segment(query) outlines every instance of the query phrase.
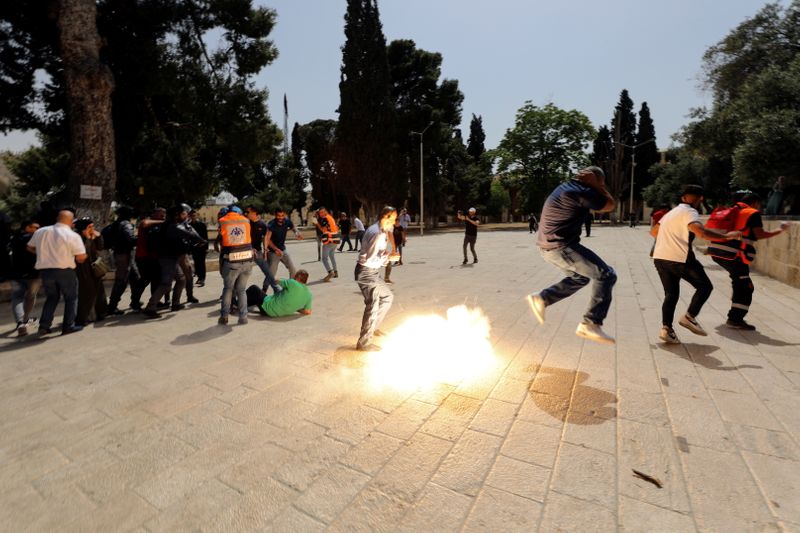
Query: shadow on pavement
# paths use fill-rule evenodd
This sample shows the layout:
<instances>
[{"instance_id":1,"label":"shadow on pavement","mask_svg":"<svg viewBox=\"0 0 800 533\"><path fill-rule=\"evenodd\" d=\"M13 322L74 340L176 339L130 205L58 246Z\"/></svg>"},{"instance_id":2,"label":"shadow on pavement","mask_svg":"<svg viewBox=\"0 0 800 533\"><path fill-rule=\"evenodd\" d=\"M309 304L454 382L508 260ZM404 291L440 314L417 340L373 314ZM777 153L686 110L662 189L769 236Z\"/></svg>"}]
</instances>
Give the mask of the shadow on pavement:
<instances>
[{"instance_id":1,"label":"shadow on pavement","mask_svg":"<svg viewBox=\"0 0 800 533\"><path fill-rule=\"evenodd\" d=\"M719 325L715 328L718 334L731 340L742 343L753 344L760 344L774 346L800 346L800 343L791 343L768 337L756 331L735 330L723 325Z\"/></svg>"},{"instance_id":2,"label":"shadow on pavement","mask_svg":"<svg viewBox=\"0 0 800 533\"><path fill-rule=\"evenodd\" d=\"M360 369L364 367L369 353L356 350L354 344L337 347L333 354L332 361L335 363L350 369Z\"/></svg>"},{"instance_id":3,"label":"shadow on pavement","mask_svg":"<svg viewBox=\"0 0 800 533\"><path fill-rule=\"evenodd\" d=\"M616 417L617 413L616 407L617 397L613 393L582 384L591 376L587 373L574 370L533 365L526 369L537 373L528 392L535 404L542 410L554 418L571 424L582 425L596 425L604 423Z\"/></svg>"},{"instance_id":4,"label":"shadow on pavement","mask_svg":"<svg viewBox=\"0 0 800 533\"><path fill-rule=\"evenodd\" d=\"M749 365L725 366L722 361L708 354L718 351L719 348L715 346L690 343L684 343L682 344L660 344L661 348L675 355L692 363L698 364L709 370L730 371L747 368L756 369L760 369L764 367L757 365Z\"/></svg>"},{"instance_id":5,"label":"shadow on pavement","mask_svg":"<svg viewBox=\"0 0 800 533\"><path fill-rule=\"evenodd\" d=\"M173 345L187 345L203 343L225 335L231 332L233 328L229 325L214 325L203 330L189 334L181 335L175 338L171 343Z\"/></svg>"}]
</instances>

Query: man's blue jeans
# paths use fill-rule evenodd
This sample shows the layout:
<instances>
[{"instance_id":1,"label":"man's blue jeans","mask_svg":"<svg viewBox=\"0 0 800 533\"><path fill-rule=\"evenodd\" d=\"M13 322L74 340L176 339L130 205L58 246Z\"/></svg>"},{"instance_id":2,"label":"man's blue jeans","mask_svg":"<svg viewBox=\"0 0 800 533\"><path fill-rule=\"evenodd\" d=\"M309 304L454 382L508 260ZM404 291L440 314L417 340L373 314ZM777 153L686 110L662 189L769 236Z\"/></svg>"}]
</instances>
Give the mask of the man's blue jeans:
<instances>
[{"instance_id":1,"label":"man's blue jeans","mask_svg":"<svg viewBox=\"0 0 800 533\"><path fill-rule=\"evenodd\" d=\"M40 329L50 329L52 325L56 308L62 293L65 301L62 329L74 328L77 311L78 297L78 279L74 269L41 269L40 275L46 298L43 308L39 326Z\"/></svg>"},{"instance_id":2,"label":"man's blue jeans","mask_svg":"<svg viewBox=\"0 0 800 533\"><path fill-rule=\"evenodd\" d=\"M238 308L240 318L246 317L248 312L246 303L247 299L246 292L248 279L250 275L253 265L253 261L239 262L232 263L223 259L221 266L221 273L223 280L223 289L221 301L221 317L229 317L233 293L235 292L237 296Z\"/></svg>"},{"instance_id":3,"label":"man's blue jeans","mask_svg":"<svg viewBox=\"0 0 800 533\"><path fill-rule=\"evenodd\" d=\"M548 306L570 296L593 281L591 302L588 309L584 316L584 322L602 325L612 301L612 289L617 280L617 276L613 268L608 265L598 256L586 247L578 243L550 250L539 249L543 259L562 270L567 275L561 281L541 291L540 294L546 305Z\"/></svg>"}]
</instances>

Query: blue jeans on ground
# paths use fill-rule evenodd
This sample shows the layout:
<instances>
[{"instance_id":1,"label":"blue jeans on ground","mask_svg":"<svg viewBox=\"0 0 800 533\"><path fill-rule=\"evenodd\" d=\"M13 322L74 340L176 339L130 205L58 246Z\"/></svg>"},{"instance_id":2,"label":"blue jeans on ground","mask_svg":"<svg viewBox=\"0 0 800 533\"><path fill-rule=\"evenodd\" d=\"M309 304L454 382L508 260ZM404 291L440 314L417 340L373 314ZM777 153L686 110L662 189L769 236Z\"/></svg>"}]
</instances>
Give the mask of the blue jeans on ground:
<instances>
[{"instance_id":1,"label":"blue jeans on ground","mask_svg":"<svg viewBox=\"0 0 800 533\"><path fill-rule=\"evenodd\" d=\"M41 269L40 275L46 298L39 325L40 329L50 329L52 325L56 308L62 293L65 301L62 329L69 329L75 326L78 300L78 279L74 269Z\"/></svg>"},{"instance_id":2,"label":"blue jeans on ground","mask_svg":"<svg viewBox=\"0 0 800 533\"><path fill-rule=\"evenodd\" d=\"M267 286L271 287L274 293L280 292L280 288L277 284L273 275L270 269L269 258L265 256L263 251L254 250L255 263L262 271L265 277L264 282L262 285L262 290L266 291Z\"/></svg>"},{"instance_id":3,"label":"blue jeans on ground","mask_svg":"<svg viewBox=\"0 0 800 533\"><path fill-rule=\"evenodd\" d=\"M337 271L338 270L335 257L337 246L334 242L330 244L323 244L322 249L322 261L325 268L327 272Z\"/></svg>"},{"instance_id":4,"label":"blue jeans on ground","mask_svg":"<svg viewBox=\"0 0 800 533\"><path fill-rule=\"evenodd\" d=\"M355 270L355 278L364 298L365 308L362 318L362 323L357 346L361 349L368 344L376 329L380 326L392 305L393 299L393 294L380 275L380 269L371 269L357 264Z\"/></svg>"},{"instance_id":5,"label":"blue jeans on ground","mask_svg":"<svg viewBox=\"0 0 800 533\"><path fill-rule=\"evenodd\" d=\"M250 275L253 265L253 261L240 262L232 263L223 259L221 266L221 273L223 280L223 289L221 303L221 317L229 317L232 298L234 292L236 293L238 305L239 317L242 318L246 317L248 313L246 292L248 279Z\"/></svg>"},{"instance_id":6,"label":"blue jeans on ground","mask_svg":"<svg viewBox=\"0 0 800 533\"><path fill-rule=\"evenodd\" d=\"M598 256L586 247L578 243L550 250L539 249L544 260L561 269L567 276L559 282L541 291L540 294L547 306L551 305L570 296L593 281L591 302L588 309L584 316L584 323L590 323L601 325L607 315L612 299L612 289L617 280L617 276L613 268L608 265Z\"/></svg>"},{"instance_id":7,"label":"blue jeans on ground","mask_svg":"<svg viewBox=\"0 0 800 533\"><path fill-rule=\"evenodd\" d=\"M27 279L22 279L12 280L12 290L11 297L12 311L16 324L25 324L29 320L31 311L35 305L37 295L42 285L41 278L31 278Z\"/></svg>"}]
</instances>

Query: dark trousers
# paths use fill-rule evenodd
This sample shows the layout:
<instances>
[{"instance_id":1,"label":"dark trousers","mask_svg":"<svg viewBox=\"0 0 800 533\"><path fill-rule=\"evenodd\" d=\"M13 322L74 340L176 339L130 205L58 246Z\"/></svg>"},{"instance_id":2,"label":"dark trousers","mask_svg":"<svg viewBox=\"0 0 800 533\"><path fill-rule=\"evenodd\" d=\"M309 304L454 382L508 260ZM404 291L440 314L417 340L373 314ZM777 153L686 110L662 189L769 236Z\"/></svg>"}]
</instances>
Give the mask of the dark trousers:
<instances>
[{"instance_id":1,"label":"dark trousers","mask_svg":"<svg viewBox=\"0 0 800 533\"><path fill-rule=\"evenodd\" d=\"M247 307L257 306L259 311L262 315L266 315L262 307L262 305L266 296L265 292L261 288L256 285L251 285L246 289L247 303Z\"/></svg>"},{"instance_id":2,"label":"dark trousers","mask_svg":"<svg viewBox=\"0 0 800 533\"><path fill-rule=\"evenodd\" d=\"M694 255L690 255L685 263L656 259L654 262L664 289L665 297L662 307L662 324L672 328L675 310L680 296L680 281L684 280L694 287L695 291L687 311L690 316L695 317L699 314L704 304L708 299L713 289L713 286L704 269Z\"/></svg>"},{"instance_id":3,"label":"dark trousers","mask_svg":"<svg viewBox=\"0 0 800 533\"><path fill-rule=\"evenodd\" d=\"M362 244L362 240L364 233L365 235L365 231L357 231L355 235L355 242L354 246L357 251Z\"/></svg>"},{"instance_id":4,"label":"dark trousers","mask_svg":"<svg viewBox=\"0 0 800 533\"><path fill-rule=\"evenodd\" d=\"M195 249L192 251L192 255L194 266L194 270L197 277L198 282L205 282L206 276L206 263L207 249ZM188 280L187 283L188 286Z\"/></svg>"},{"instance_id":5,"label":"dark trousers","mask_svg":"<svg viewBox=\"0 0 800 533\"><path fill-rule=\"evenodd\" d=\"M171 287L173 288L172 293L172 305L174 306L179 304L181 293L185 287L186 281L182 271L179 267L179 262L177 257L159 257L158 264L160 274L158 284L147 305L148 310L156 310L157 305L161 298L169 292ZM174 287L171 285L174 279Z\"/></svg>"},{"instance_id":6,"label":"dark trousers","mask_svg":"<svg viewBox=\"0 0 800 533\"><path fill-rule=\"evenodd\" d=\"M46 298L39 325L40 329L50 329L52 325L56 308L62 294L65 302L62 329L72 328L75 324L78 300L78 279L74 269L42 269L40 275Z\"/></svg>"},{"instance_id":7,"label":"dark trousers","mask_svg":"<svg viewBox=\"0 0 800 533\"><path fill-rule=\"evenodd\" d=\"M111 311L116 310L123 294L129 282L133 293L133 289L139 281L139 275L131 253L118 253L114 252L115 270L115 275L114 284L109 299L108 306Z\"/></svg>"},{"instance_id":8,"label":"dark trousers","mask_svg":"<svg viewBox=\"0 0 800 533\"><path fill-rule=\"evenodd\" d=\"M540 294L546 305L548 306L570 296L593 281L591 298L589 308L584 315L584 322L602 325L606 317L612 301L612 291L617 280L617 276L613 268L605 263L602 259L589 249L579 244L574 244L550 250L539 249L543 259L562 270L567 275L561 281L541 291Z\"/></svg>"},{"instance_id":9,"label":"dark trousers","mask_svg":"<svg viewBox=\"0 0 800 533\"><path fill-rule=\"evenodd\" d=\"M349 246L349 251L353 251L353 245L350 239L350 237L349 233L345 234L343 233L341 237L341 243L338 249L340 251L342 251L345 244L345 243Z\"/></svg>"},{"instance_id":10,"label":"dark trousers","mask_svg":"<svg viewBox=\"0 0 800 533\"><path fill-rule=\"evenodd\" d=\"M132 285L131 306L137 308L141 307L141 298L148 285L150 286L150 294L152 295L158 285L160 272L159 267L158 260L154 258L142 257L136 259L136 263L139 274L139 279Z\"/></svg>"},{"instance_id":11,"label":"dark trousers","mask_svg":"<svg viewBox=\"0 0 800 533\"><path fill-rule=\"evenodd\" d=\"M474 260L477 261L477 256L475 250L475 246L477 235L465 235L463 243L463 251L464 261L467 261L467 245L469 244L472 255Z\"/></svg>"},{"instance_id":12,"label":"dark trousers","mask_svg":"<svg viewBox=\"0 0 800 533\"><path fill-rule=\"evenodd\" d=\"M714 257L713 260L729 273L732 283L732 303L731 308L728 313L728 320L739 322L744 320L751 304L754 287L750 275L750 267L738 258L734 260L725 260Z\"/></svg>"},{"instance_id":13,"label":"dark trousers","mask_svg":"<svg viewBox=\"0 0 800 533\"><path fill-rule=\"evenodd\" d=\"M393 299L393 294L380 275L380 269L367 268L357 264L355 270L355 279L364 298L365 308L362 318L362 323L357 346L363 348L368 344L376 329L380 326L392 305Z\"/></svg>"},{"instance_id":14,"label":"dark trousers","mask_svg":"<svg viewBox=\"0 0 800 533\"><path fill-rule=\"evenodd\" d=\"M182 254L178 259L178 264L185 280L185 288L187 299L193 299L193 281L194 273L187 254Z\"/></svg>"}]
</instances>

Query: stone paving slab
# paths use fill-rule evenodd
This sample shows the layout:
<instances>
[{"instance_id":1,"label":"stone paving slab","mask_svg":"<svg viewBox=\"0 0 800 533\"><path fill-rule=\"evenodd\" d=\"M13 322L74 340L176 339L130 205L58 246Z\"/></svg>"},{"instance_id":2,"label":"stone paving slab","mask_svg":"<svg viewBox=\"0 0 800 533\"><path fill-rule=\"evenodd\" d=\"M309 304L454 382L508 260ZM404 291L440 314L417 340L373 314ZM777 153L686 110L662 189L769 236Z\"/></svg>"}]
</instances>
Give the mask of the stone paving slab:
<instances>
[{"instance_id":1,"label":"stone paving slab","mask_svg":"<svg viewBox=\"0 0 800 533\"><path fill-rule=\"evenodd\" d=\"M495 365L473 380L452 379L415 390L376 389L370 379L370 357L352 350L364 306L352 275L355 253L338 253L340 278L325 284L313 243L291 243L290 253L311 272L314 314L274 320L252 314L248 326L216 326L221 280L212 272L205 287L194 290L201 303L151 322L134 313L109 319L72 336L15 339L7 305L0 314L0 428L0 528L4 531L613 531L800 531L800 291L758 274L750 320L759 331L743 332L723 328L731 290L725 271L701 257L716 288L699 318L710 334L704 338L679 330L683 345L666 347L657 343L662 289L647 253L651 242L646 229L599 227L586 243L617 269L619 279L606 327L619 341L614 347L591 344L573 335L589 297L588 289L547 310L547 322L540 326L530 314L523 296L558 280L559 273L541 260L527 231L485 232L477 242L480 264L461 266L461 236L455 232L409 238L404 265L393 270L395 304L383 329L390 332L411 316L445 312L452 306L480 307L490 321ZM634 475L634 469L660 480L661 488ZM691 291L685 286L678 312L686 307Z\"/></svg>"}]
</instances>

